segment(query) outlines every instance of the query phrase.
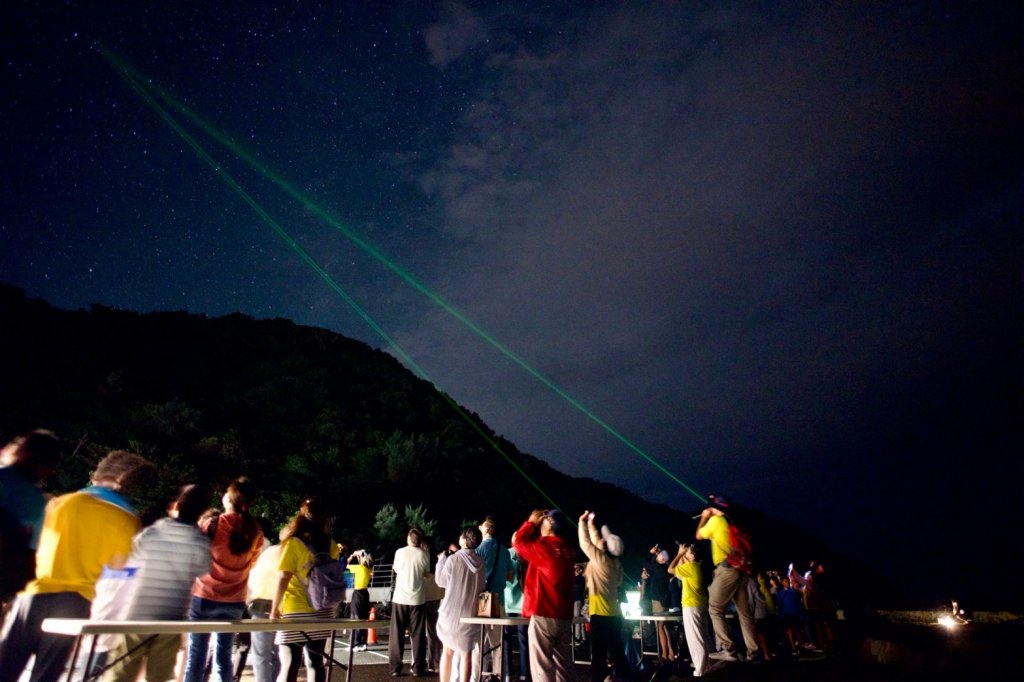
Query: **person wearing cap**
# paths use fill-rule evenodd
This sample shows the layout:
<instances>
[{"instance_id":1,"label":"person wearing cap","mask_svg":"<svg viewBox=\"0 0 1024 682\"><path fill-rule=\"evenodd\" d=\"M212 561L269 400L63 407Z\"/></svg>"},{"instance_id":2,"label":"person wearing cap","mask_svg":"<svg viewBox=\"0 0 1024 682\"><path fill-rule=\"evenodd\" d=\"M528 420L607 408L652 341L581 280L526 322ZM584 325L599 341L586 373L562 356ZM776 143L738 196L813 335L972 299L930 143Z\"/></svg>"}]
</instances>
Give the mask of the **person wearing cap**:
<instances>
[{"instance_id":1,"label":"person wearing cap","mask_svg":"<svg viewBox=\"0 0 1024 682\"><path fill-rule=\"evenodd\" d=\"M671 605L669 582L669 576L666 569L670 559L669 553L656 544L649 550L648 567L649 575L647 583L648 595L651 601L653 615L662 615L670 609ZM662 663L674 662L675 654L672 644L672 638L666 623L658 620L655 628L657 635L659 651Z\"/></svg>"},{"instance_id":2,"label":"person wearing cap","mask_svg":"<svg viewBox=\"0 0 1024 682\"><path fill-rule=\"evenodd\" d=\"M740 660L725 617L725 607L730 601L735 604L748 659L755 659L758 651L752 605L748 599L747 584L749 577L746 573L729 565L728 558L733 549L727 514L730 510L730 500L722 495L710 495L710 505L702 511L695 535L697 540L710 540L714 567L712 580L708 590L709 611L718 644L718 651L709 655L714 659L732 662Z\"/></svg>"},{"instance_id":3,"label":"person wearing cap","mask_svg":"<svg viewBox=\"0 0 1024 682\"><path fill-rule=\"evenodd\" d=\"M623 620L618 596L623 577L623 572L620 557L624 548L622 539L611 532L608 526L604 525L598 530L594 520L595 514L585 510L579 518L578 533L580 547L589 560L584 571L587 589L591 631L591 672L592 682L603 682L608 675L607 660L611 657L614 673L619 677L625 678L629 676L629 669L621 636Z\"/></svg>"},{"instance_id":4,"label":"person wearing cap","mask_svg":"<svg viewBox=\"0 0 1024 682\"><path fill-rule=\"evenodd\" d=\"M530 654L530 668L533 679L563 682L574 682L576 678L571 652L573 595L573 576L576 553L566 538L569 522L565 515L557 510L534 510L513 536L512 545L518 554L528 562L523 588L524 595L522 615L531 619L528 631Z\"/></svg>"}]
</instances>

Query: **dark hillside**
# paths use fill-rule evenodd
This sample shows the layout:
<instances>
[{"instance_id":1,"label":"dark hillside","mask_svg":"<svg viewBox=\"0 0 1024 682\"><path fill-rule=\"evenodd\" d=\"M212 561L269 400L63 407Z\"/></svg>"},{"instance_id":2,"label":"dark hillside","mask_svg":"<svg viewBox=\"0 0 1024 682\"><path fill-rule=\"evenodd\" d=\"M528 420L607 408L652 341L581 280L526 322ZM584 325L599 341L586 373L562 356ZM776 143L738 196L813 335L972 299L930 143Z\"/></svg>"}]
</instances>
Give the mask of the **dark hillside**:
<instances>
[{"instance_id":1,"label":"dark hillside","mask_svg":"<svg viewBox=\"0 0 1024 682\"><path fill-rule=\"evenodd\" d=\"M141 314L94 306L89 310L65 311L26 297L23 291L0 285L0 316L5 330L0 343L5 390L0 393L0 437L5 439L34 427L52 428L67 441L83 443L50 486L57 493L83 486L95 461L110 448L128 448L146 455L159 465L159 480L147 503L157 515L178 484L199 479L220 486L241 473L251 476L263 494L257 511L281 523L309 493L327 497L336 511L338 535L371 548L380 541L373 529L375 514L388 502L399 508L422 505L443 539L454 537L461 522L493 514L508 535L534 507L551 506L487 440L497 442L506 456L573 517L586 508L597 508L627 541L627 569L635 576L647 547L692 538L694 514L649 504L615 485L567 476L497 436L468 409L469 424L432 385L415 377L390 355L338 334L281 320L257 320L238 314L215 318L181 312ZM763 564L782 569L791 559L831 558L817 541L764 515L750 515ZM696 509L695 499L681 491L679 505Z\"/></svg>"}]
</instances>

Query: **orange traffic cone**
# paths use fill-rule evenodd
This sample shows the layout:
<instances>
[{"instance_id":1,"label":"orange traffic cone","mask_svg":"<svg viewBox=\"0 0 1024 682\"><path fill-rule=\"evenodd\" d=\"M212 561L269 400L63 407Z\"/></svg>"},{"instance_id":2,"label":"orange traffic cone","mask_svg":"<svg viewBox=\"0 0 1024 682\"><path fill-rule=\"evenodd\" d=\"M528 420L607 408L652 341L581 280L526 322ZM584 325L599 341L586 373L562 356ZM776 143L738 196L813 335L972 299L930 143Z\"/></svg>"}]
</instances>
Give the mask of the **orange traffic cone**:
<instances>
[{"instance_id":1,"label":"orange traffic cone","mask_svg":"<svg viewBox=\"0 0 1024 682\"><path fill-rule=\"evenodd\" d=\"M368 631L367 644L377 644L377 634L376 629L371 628ZM375 620L376 616L375 608L371 608L369 616L369 620Z\"/></svg>"}]
</instances>

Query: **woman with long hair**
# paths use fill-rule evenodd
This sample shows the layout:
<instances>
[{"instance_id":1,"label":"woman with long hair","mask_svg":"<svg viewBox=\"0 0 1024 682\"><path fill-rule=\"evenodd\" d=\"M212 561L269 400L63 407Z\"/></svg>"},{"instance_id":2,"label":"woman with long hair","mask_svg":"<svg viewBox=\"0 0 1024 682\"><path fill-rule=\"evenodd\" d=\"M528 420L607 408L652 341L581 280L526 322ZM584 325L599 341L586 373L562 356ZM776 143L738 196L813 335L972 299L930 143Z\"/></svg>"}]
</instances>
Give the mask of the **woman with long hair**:
<instances>
[{"instance_id":1,"label":"woman with long hair","mask_svg":"<svg viewBox=\"0 0 1024 682\"><path fill-rule=\"evenodd\" d=\"M340 554L339 545L330 537L330 518L323 503L315 498L308 498L302 504L300 510L281 532L282 548L278 565L279 579L270 613L270 619L300 618L305 619L320 618L329 619L335 617L337 606L316 610L311 606L306 590L306 583L316 555L327 553L333 560L339 560ZM279 631L275 637L282 668L277 682L296 682L304 648L307 679L311 682L322 682L326 679L325 656L330 629L302 632Z\"/></svg>"},{"instance_id":2,"label":"woman with long hair","mask_svg":"<svg viewBox=\"0 0 1024 682\"><path fill-rule=\"evenodd\" d=\"M210 572L196 580L193 586L189 620L237 620L243 617L249 571L256 561L263 544L263 535L259 524L250 512L255 496L255 488L247 477L240 477L230 482L222 499L224 512L201 520L198 528L209 536L212 562ZM209 633L191 633L189 637L183 682L203 682L210 637ZM233 678L232 651L233 633L217 633L214 640L213 673L219 682L231 682Z\"/></svg>"}]
</instances>

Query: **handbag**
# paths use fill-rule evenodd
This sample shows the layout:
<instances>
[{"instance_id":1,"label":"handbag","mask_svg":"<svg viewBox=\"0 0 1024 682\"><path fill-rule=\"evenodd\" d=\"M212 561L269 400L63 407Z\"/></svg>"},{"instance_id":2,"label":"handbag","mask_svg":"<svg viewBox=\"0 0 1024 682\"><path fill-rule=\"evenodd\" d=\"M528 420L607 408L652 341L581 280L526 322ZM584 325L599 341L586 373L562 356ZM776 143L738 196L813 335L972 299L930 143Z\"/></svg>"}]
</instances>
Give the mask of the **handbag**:
<instances>
[{"instance_id":1,"label":"handbag","mask_svg":"<svg viewBox=\"0 0 1024 682\"><path fill-rule=\"evenodd\" d=\"M478 597L477 612L478 617L494 618L501 616L501 605L499 600L500 594L489 592L481 592Z\"/></svg>"}]
</instances>

